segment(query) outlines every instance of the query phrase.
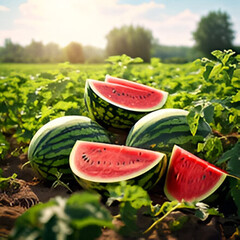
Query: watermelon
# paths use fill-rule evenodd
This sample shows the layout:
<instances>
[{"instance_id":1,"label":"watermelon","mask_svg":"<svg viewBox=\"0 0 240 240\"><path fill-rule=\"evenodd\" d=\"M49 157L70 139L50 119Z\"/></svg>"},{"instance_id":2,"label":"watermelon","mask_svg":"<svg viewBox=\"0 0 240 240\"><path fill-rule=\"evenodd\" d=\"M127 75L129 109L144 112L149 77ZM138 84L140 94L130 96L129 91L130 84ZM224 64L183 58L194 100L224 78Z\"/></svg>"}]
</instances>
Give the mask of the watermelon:
<instances>
[{"instance_id":1,"label":"watermelon","mask_svg":"<svg viewBox=\"0 0 240 240\"><path fill-rule=\"evenodd\" d=\"M194 137L191 133L189 125L188 126L187 119L188 111L180 109L161 109L154 112L148 114L135 123L135 124L131 129L127 137L126 142L126 146L137 147L152 150L158 151L166 153L169 158L171 155L172 149L175 144L191 152L196 153L197 145L199 142L203 142L204 139L207 135L212 133L210 126L206 122L201 119L200 120L197 132Z\"/></svg>"},{"instance_id":2,"label":"watermelon","mask_svg":"<svg viewBox=\"0 0 240 240\"><path fill-rule=\"evenodd\" d=\"M130 184L135 184L139 185L145 189L149 189L155 185L160 179L164 173L167 165L166 155L159 152L113 144L88 142L84 141L77 141L72 150L69 161L71 169L79 183L84 188L90 190L95 190L99 191L104 190L110 185L114 185L118 184L122 181L126 181Z\"/></svg>"},{"instance_id":3,"label":"watermelon","mask_svg":"<svg viewBox=\"0 0 240 240\"><path fill-rule=\"evenodd\" d=\"M152 111L156 110L160 108L165 104L167 97L167 92L166 92L149 87L142 84L132 82L127 80L115 78L107 76L105 82L89 79L86 82L84 99L91 118L96 120L99 124L108 129L113 130L128 130L132 127L135 122L148 113Z\"/></svg>"},{"instance_id":4,"label":"watermelon","mask_svg":"<svg viewBox=\"0 0 240 240\"><path fill-rule=\"evenodd\" d=\"M183 200L189 202L195 202L200 201L204 199L213 193L223 182L227 176L227 172L218 168L217 167L185 150L176 145L175 145L173 149L171 158L169 164L167 173L165 181L164 191L169 200L178 200L179 202Z\"/></svg>"},{"instance_id":5,"label":"watermelon","mask_svg":"<svg viewBox=\"0 0 240 240\"><path fill-rule=\"evenodd\" d=\"M33 137L30 143L28 151L28 157L31 165L39 174L43 178L49 180L56 180L56 176L57 172L62 173L62 179L74 179L70 168L69 167L69 156L73 146L77 140L82 140L100 142L110 143L109 137L105 129L104 129L95 122L87 117L81 116L63 116L65 117L60 117L49 122L39 129Z\"/></svg>"}]
</instances>

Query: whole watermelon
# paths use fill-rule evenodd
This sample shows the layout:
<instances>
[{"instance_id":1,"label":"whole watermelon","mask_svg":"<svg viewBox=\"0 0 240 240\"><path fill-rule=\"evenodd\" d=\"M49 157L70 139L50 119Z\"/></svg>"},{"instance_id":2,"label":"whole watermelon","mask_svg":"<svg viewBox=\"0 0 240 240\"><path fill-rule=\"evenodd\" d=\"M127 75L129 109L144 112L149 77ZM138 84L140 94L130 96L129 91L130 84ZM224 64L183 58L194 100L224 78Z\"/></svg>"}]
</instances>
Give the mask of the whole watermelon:
<instances>
[{"instance_id":1,"label":"whole watermelon","mask_svg":"<svg viewBox=\"0 0 240 240\"><path fill-rule=\"evenodd\" d=\"M196 134L193 136L191 133L187 120L188 111L180 109L161 109L154 112L148 114L135 123L135 125L131 129L127 137L126 142L126 146L137 147L152 150L159 151L165 153L169 158L170 156L174 145L177 145L195 154L197 149L197 144L204 141L204 139L207 135L213 133L208 123L202 120L200 122Z\"/></svg>"},{"instance_id":2,"label":"whole watermelon","mask_svg":"<svg viewBox=\"0 0 240 240\"><path fill-rule=\"evenodd\" d=\"M106 130L88 117L80 116L65 116L53 120L49 122L39 129L33 137L30 143L28 153L28 157L31 165L34 170L43 178L47 180L54 181L58 173L62 174L61 180L66 180L73 179L72 173L69 166L69 156L73 146L77 140L99 142L106 143L110 143L110 139Z\"/></svg>"}]
</instances>

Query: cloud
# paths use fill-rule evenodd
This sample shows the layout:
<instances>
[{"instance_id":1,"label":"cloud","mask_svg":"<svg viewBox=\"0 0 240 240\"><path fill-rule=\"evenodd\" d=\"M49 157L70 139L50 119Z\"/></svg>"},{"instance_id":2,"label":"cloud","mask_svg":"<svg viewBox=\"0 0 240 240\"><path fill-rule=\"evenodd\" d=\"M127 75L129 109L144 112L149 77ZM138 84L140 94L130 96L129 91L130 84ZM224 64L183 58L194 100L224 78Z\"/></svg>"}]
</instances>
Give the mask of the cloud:
<instances>
[{"instance_id":1,"label":"cloud","mask_svg":"<svg viewBox=\"0 0 240 240\"><path fill-rule=\"evenodd\" d=\"M182 45L191 44L191 34L190 32L194 30L196 22L200 17L189 10L182 11L176 15L168 15L165 13L166 7L164 4L157 3L154 1L147 2L136 5L126 4L120 4L118 0L40 0L28 0L19 6L20 17L15 20L15 29L8 33L13 40L18 42L27 44L33 39L38 41L49 42L55 42L63 46L72 41L76 41L86 45L91 45L101 47L105 47L106 43L106 35L115 27L120 27L124 25L139 25L151 30L155 38L159 39L160 43L167 44L173 44Z\"/></svg>"},{"instance_id":2,"label":"cloud","mask_svg":"<svg viewBox=\"0 0 240 240\"><path fill-rule=\"evenodd\" d=\"M10 11L10 9L2 5L0 5L0 12L5 12Z\"/></svg>"}]
</instances>

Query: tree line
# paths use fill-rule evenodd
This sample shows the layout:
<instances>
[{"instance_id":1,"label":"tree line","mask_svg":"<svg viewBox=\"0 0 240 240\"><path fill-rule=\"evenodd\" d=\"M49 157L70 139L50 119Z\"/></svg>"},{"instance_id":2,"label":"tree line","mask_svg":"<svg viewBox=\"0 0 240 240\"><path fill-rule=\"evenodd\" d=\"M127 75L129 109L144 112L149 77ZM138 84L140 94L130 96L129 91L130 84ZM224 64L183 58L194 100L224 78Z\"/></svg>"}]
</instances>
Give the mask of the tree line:
<instances>
[{"instance_id":1,"label":"tree line","mask_svg":"<svg viewBox=\"0 0 240 240\"><path fill-rule=\"evenodd\" d=\"M166 62L177 62L181 63L194 60L199 57L204 56L211 57L211 51L216 50L232 49L239 53L240 51L240 47L234 46L233 41L235 36L230 19L230 17L227 13L219 11L212 11L207 16L203 16L197 25L196 29L193 33L193 38L195 41L195 47L185 47L167 46L159 44L157 40L153 37L152 32L148 29L138 26L131 25L113 29L106 35L107 45L105 49L98 48L91 46L83 46L77 42L72 42L62 49L57 43L49 43L45 45L40 41L33 40L30 44L24 47L19 44L14 43L9 39L5 39L4 47L0 47L0 62L36 63L51 63L68 61L72 63L96 63L103 62L108 56L126 54L132 57L140 57L146 62L150 61L150 57L157 57Z\"/></svg>"}]
</instances>

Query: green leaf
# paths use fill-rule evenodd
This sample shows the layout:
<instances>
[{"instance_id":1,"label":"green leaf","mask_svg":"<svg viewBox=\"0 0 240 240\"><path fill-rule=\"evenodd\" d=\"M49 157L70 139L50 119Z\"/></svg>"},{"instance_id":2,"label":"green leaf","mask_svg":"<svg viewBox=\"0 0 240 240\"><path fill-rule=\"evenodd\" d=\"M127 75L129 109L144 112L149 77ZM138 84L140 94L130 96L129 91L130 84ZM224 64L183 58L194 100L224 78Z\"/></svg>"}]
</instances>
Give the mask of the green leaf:
<instances>
[{"instance_id":1,"label":"green leaf","mask_svg":"<svg viewBox=\"0 0 240 240\"><path fill-rule=\"evenodd\" d=\"M240 102L240 91L239 89L235 96L233 96L232 101L233 102Z\"/></svg>"},{"instance_id":2,"label":"green leaf","mask_svg":"<svg viewBox=\"0 0 240 240\"><path fill-rule=\"evenodd\" d=\"M235 204L236 204L238 211L238 213L237 213L240 218L240 180L233 178L231 178L230 181L230 191Z\"/></svg>"},{"instance_id":3,"label":"green leaf","mask_svg":"<svg viewBox=\"0 0 240 240\"><path fill-rule=\"evenodd\" d=\"M240 177L240 142L239 140L234 146L234 147L223 154L221 158L217 161L217 164L227 163L227 169L228 173L234 175L238 177Z\"/></svg>"},{"instance_id":4,"label":"green leaf","mask_svg":"<svg viewBox=\"0 0 240 240\"><path fill-rule=\"evenodd\" d=\"M113 228L112 218L109 212L105 207L101 205L99 195L84 192L82 193L75 193L68 199L57 197L44 204L39 204L34 206L29 209L22 215L18 218L9 239L57 239L79 239L88 240L95 239L101 235L101 228L106 227Z\"/></svg>"},{"instance_id":5,"label":"green leaf","mask_svg":"<svg viewBox=\"0 0 240 240\"><path fill-rule=\"evenodd\" d=\"M190 129L191 132L194 137L196 133L198 128L199 122L201 115L199 111L198 112L198 108L196 111L196 108L192 108L189 112L189 114L187 116L187 121L189 125Z\"/></svg>"},{"instance_id":6,"label":"green leaf","mask_svg":"<svg viewBox=\"0 0 240 240\"><path fill-rule=\"evenodd\" d=\"M211 103L211 105L207 105L207 106L203 108L203 112L204 118L206 121L206 122L211 123L213 121L214 113L214 107Z\"/></svg>"}]
</instances>

